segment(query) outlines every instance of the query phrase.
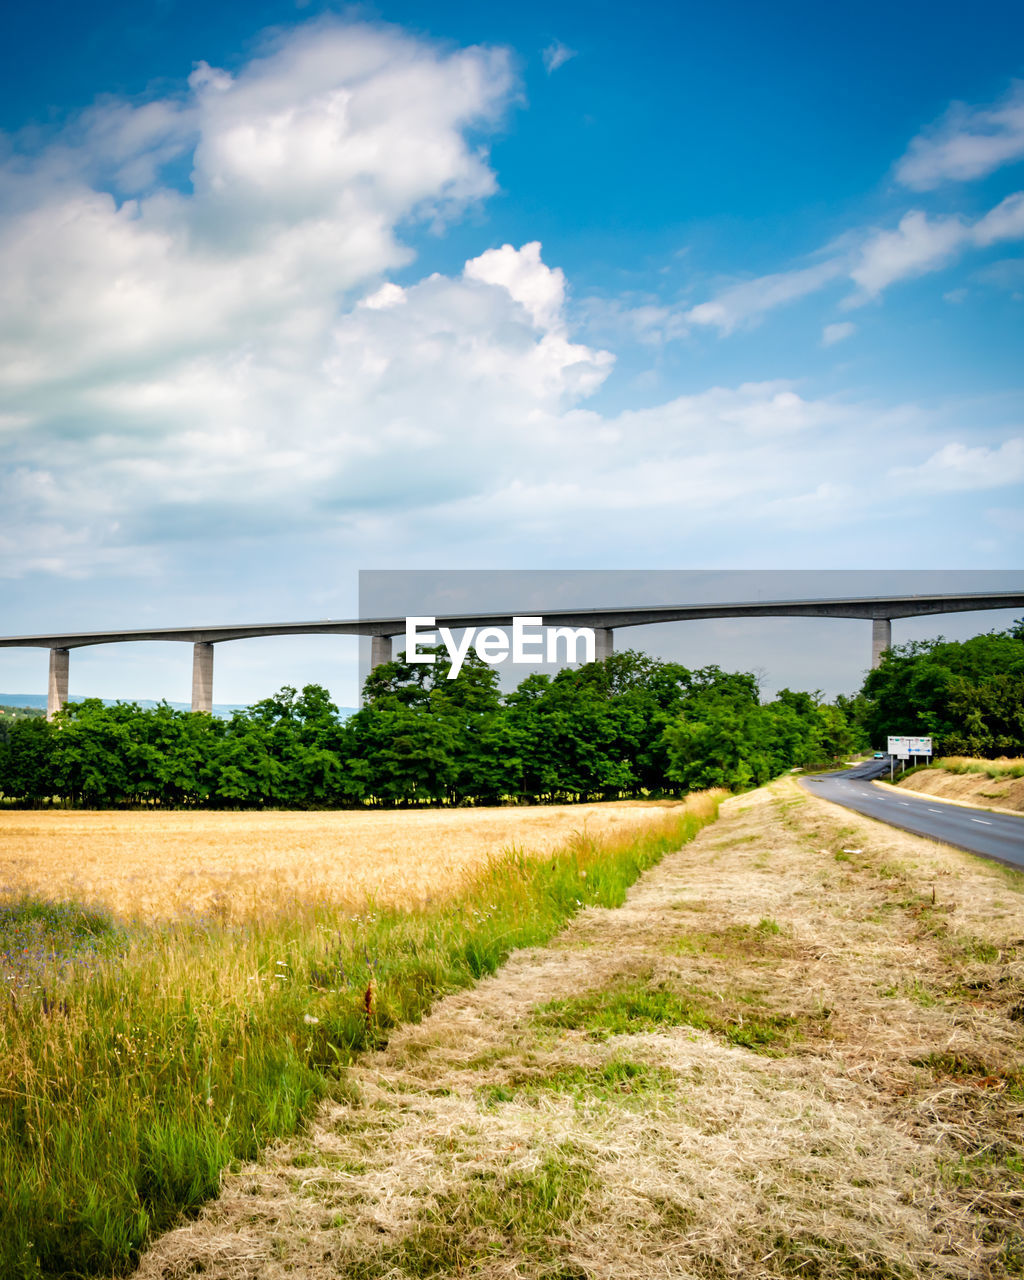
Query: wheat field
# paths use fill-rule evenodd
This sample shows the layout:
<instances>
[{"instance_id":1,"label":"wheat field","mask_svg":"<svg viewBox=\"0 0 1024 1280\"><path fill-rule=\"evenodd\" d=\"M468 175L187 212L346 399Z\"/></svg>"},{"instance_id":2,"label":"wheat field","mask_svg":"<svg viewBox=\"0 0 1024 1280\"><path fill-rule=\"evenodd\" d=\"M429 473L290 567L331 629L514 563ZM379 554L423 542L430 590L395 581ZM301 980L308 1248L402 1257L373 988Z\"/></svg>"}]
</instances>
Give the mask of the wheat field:
<instances>
[{"instance_id":1,"label":"wheat field","mask_svg":"<svg viewBox=\"0 0 1024 1280\"><path fill-rule=\"evenodd\" d=\"M595 837L625 833L683 808L683 802L612 802L581 805L400 811L253 812L125 811L0 811L0 898L29 894L104 906L123 918L155 922L193 915L238 922L304 901L328 901L360 911L368 905L421 907L449 895L489 858L512 846L540 855L565 844L577 831Z\"/></svg>"}]
</instances>

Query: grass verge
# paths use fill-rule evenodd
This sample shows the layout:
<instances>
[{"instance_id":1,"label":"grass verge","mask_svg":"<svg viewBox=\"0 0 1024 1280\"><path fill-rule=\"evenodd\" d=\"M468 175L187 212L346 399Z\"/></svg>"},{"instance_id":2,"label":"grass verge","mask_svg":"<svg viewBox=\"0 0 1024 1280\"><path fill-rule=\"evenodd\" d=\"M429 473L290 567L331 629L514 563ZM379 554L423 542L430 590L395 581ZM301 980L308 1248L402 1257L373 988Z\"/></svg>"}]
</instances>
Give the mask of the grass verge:
<instances>
[{"instance_id":1,"label":"grass verge","mask_svg":"<svg viewBox=\"0 0 1024 1280\"><path fill-rule=\"evenodd\" d=\"M592 1038L602 1040L610 1036L658 1030L662 1026L685 1025L720 1035L729 1043L770 1055L797 1035L796 1018L789 1014L775 1012L758 1004L749 1005L744 1013L740 1000L727 1000L718 992L713 998L698 989L676 990L664 983L654 984L644 980L617 984L579 996L547 1003L536 1011L539 1025L585 1031Z\"/></svg>"},{"instance_id":2,"label":"grass verge","mask_svg":"<svg viewBox=\"0 0 1024 1280\"><path fill-rule=\"evenodd\" d=\"M67 904L7 903L0 914L0 959L9 995L0 990L0 1187L0 1280L124 1272L150 1238L217 1193L223 1168L253 1157L273 1139L292 1133L323 1097L345 1093L345 1067L360 1050L385 1044L391 1027L420 1018L436 998L495 970L514 948L544 943L584 905L619 906L636 877L716 817L718 796L695 797L686 811L619 838L580 836L543 859L508 850L443 905L419 911L367 910L355 916L310 903L243 926L188 923L127 931Z\"/></svg>"},{"instance_id":3,"label":"grass verge","mask_svg":"<svg viewBox=\"0 0 1024 1280\"><path fill-rule=\"evenodd\" d=\"M1024 778L1024 760L1016 759L985 760L966 757L947 757L936 760L932 768L939 768L956 775L972 773L982 773L994 780Z\"/></svg>"}]
</instances>

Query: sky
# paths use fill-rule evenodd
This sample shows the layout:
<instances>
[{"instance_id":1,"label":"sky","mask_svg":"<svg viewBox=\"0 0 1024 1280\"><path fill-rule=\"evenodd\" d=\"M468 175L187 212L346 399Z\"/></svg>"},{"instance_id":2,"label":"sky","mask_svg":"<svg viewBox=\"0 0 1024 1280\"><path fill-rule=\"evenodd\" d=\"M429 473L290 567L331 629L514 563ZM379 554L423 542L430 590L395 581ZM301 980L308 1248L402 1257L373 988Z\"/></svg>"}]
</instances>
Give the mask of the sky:
<instances>
[{"instance_id":1,"label":"sky","mask_svg":"<svg viewBox=\"0 0 1024 1280\"><path fill-rule=\"evenodd\" d=\"M309 0L76 4L47 0L7 14L0 77L0 557L4 634L355 616L361 570L855 571L1008 572L1024 569L1024 12L1017 3L716 4L386 3L349 9ZM241 703L315 679L348 706L356 700L359 655L353 641L306 638L225 645L216 651L215 700ZM186 646L134 645L74 652L71 694L187 699L191 656ZM0 650L0 689L23 693L45 689L45 650Z\"/></svg>"}]
</instances>

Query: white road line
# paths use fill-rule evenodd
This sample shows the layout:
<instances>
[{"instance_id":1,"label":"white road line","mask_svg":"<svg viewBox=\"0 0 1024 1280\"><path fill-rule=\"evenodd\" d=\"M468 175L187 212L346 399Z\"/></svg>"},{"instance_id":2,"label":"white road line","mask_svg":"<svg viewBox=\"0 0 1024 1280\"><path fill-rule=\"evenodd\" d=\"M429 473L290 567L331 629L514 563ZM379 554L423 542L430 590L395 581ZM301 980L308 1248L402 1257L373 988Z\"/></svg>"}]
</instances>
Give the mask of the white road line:
<instances>
[{"instance_id":1,"label":"white road line","mask_svg":"<svg viewBox=\"0 0 1024 1280\"><path fill-rule=\"evenodd\" d=\"M991 821L974 818L971 818L970 821L984 825L992 825Z\"/></svg>"},{"instance_id":2,"label":"white road line","mask_svg":"<svg viewBox=\"0 0 1024 1280\"><path fill-rule=\"evenodd\" d=\"M928 812L941 814L942 811L938 809L932 808L928 808Z\"/></svg>"}]
</instances>

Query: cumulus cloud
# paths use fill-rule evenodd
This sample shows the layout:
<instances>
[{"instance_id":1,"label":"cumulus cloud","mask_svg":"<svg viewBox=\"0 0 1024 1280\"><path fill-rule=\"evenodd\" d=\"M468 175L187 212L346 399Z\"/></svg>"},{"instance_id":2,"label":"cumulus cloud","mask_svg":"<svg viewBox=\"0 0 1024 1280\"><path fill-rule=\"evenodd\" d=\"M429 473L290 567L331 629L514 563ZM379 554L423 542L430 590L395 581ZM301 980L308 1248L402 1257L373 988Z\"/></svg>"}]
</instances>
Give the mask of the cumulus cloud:
<instances>
[{"instance_id":1,"label":"cumulus cloud","mask_svg":"<svg viewBox=\"0 0 1024 1280\"><path fill-rule=\"evenodd\" d=\"M913 140L896 167L896 177L903 184L915 190L931 190L948 181L969 181L983 177L1004 165L1024 158L1024 82L1015 80L1005 96L997 103L972 107L962 103L953 103L938 122Z\"/></svg>"},{"instance_id":2,"label":"cumulus cloud","mask_svg":"<svg viewBox=\"0 0 1024 1280\"><path fill-rule=\"evenodd\" d=\"M467 141L466 130L492 122L508 104L514 83L504 53L478 49L445 53L389 30L321 21L278 38L234 76L201 64L179 96L138 106L120 102L100 103L35 156L16 155L0 168L0 286L6 302L0 322L0 385L21 396L48 395L57 380L107 378L115 365L123 374L151 363L268 343L277 354L325 327L341 295L411 260L395 231L400 222L448 218L495 189L485 155ZM192 165L190 183L183 189L157 179L170 158Z\"/></svg>"},{"instance_id":3,"label":"cumulus cloud","mask_svg":"<svg viewBox=\"0 0 1024 1280\"><path fill-rule=\"evenodd\" d=\"M539 242L530 242L517 251L510 243L486 252L466 264L465 278L501 286L514 299L524 307L535 325L542 328L560 327L565 294L565 276L560 268L550 269L541 262L541 246Z\"/></svg>"},{"instance_id":4,"label":"cumulus cloud","mask_svg":"<svg viewBox=\"0 0 1024 1280\"><path fill-rule=\"evenodd\" d=\"M199 354L147 370L144 376L112 378L67 398L94 426L67 436L60 461L52 460L56 421L25 435L16 451L21 463L7 476L6 507L40 530L37 541L72 564L93 545L117 545L197 536L212 525L242 530L344 525L364 513L404 512L443 505L484 489L528 458L558 451L564 412L599 386L613 364L611 355L571 341L560 305L562 277L542 263L538 244L517 251L508 246L468 262L460 277L434 275L404 288L387 283L338 314L305 354L290 347L276 360L250 349L225 356ZM69 526L90 531L82 545L65 545L51 530Z\"/></svg>"},{"instance_id":5,"label":"cumulus cloud","mask_svg":"<svg viewBox=\"0 0 1024 1280\"><path fill-rule=\"evenodd\" d=\"M622 528L609 514L627 515L640 545L663 546L667 530L755 529L762 518L797 527L850 517L830 486L839 475L865 505L884 496L870 478L882 445L910 477L934 448L916 413L809 397L788 381L719 386L637 411L597 411L588 404L613 369L613 356L573 334L565 275L536 242L487 247L450 273L414 274L401 230L411 222L438 226L495 188L478 136L506 110L516 88L504 53L478 49L449 51L384 28L323 21L280 35L232 75L201 63L181 92L144 105L104 101L34 151L23 138L0 166L0 375L6 467L1 475L3 573L160 575L179 556L207 562L209 540L262 555L283 536L305 547L386 546L466 546L470 527L474 549L505 539L518 554L578 549L581 526L594 552L613 554ZM686 320L727 330L850 271L835 253L825 262L723 292L717 310ZM1002 236L1017 214L1011 203L990 215L985 235Z\"/></svg>"}]
</instances>

